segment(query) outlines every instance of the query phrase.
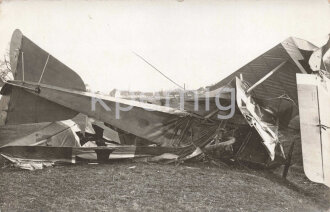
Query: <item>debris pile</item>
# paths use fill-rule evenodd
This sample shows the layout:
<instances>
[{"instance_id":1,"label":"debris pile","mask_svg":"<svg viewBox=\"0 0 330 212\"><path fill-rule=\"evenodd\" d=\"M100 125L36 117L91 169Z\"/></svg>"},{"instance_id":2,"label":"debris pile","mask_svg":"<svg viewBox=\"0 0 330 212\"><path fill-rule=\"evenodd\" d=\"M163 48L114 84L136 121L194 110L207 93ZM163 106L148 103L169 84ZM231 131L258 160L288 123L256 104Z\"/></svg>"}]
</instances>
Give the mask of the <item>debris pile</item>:
<instances>
[{"instance_id":1,"label":"debris pile","mask_svg":"<svg viewBox=\"0 0 330 212\"><path fill-rule=\"evenodd\" d=\"M303 147L308 139L317 137L320 133L308 134L310 127L306 125L308 118L306 108L312 104L300 92L313 92L310 87L304 87L307 78L313 78L318 89L323 88L323 96L316 100L325 114L329 114L323 105L329 104L329 42L324 46L319 48L308 42L297 38L289 38L282 42L210 88L196 99L192 96L180 102L179 107L171 105L157 105L86 92L85 84L79 75L38 46L16 29L12 37L10 51L10 61L14 79L5 81L1 91L2 97L0 101L1 123L5 126L17 125L17 130L24 125L49 122L42 128L0 145L0 155L23 169L37 169L57 163L75 163L80 160L90 160L105 161L122 158L146 158L150 161L182 162L200 155L212 158L242 162L266 168L288 163L278 136L278 128L287 128L290 121L299 114L302 130ZM328 145L330 136L326 134L321 140L322 145L316 148L323 153L320 157L329 156ZM329 175L323 162L317 173L326 173L324 178L317 180L322 183ZM317 128L328 129L330 120L329 122L316 123ZM82 122L77 121L77 114L83 114ZM308 169L312 170L314 165L309 161ZM304 155L308 154L309 149L303 148ZM313 148L308 143L308 148Z\"/></svg>"}]
</instances>

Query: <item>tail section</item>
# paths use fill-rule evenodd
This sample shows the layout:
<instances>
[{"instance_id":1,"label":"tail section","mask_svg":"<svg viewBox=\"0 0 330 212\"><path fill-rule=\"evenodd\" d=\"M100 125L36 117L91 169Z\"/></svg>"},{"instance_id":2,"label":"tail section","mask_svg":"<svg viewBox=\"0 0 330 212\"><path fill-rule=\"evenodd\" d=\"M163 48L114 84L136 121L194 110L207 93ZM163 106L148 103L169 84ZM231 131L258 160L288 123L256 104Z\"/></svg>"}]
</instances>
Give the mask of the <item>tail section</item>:
<instances>
[{"instance_id":1,"label":"tail section","mask_svg":"<svg viewBox=\"0 0 330 212\"><path fill-rule=\"evenodd\" d=\"M24 83L44 84L72 90L85 91L86 89L83 81L78 74L35 44L22 34L20 30L15 30L12 36L10 47L10 62L15 82L20 82L24 87ZM50 122L73 118L78 112L47 100L18 87L11 86L9 81L7 82L1 91L2 97L0 101L1 119L1 124L19 124L45 122Z\"/></svg>"},{"instance_id":2,"label":"tail section","mask_svg":"<svg viewBox=\"0 0 330 212\"><path fill-rule=\"evenodd\" d=\"M10 53L11 65L15 80L18 80L28 82L40 83L59 87L63 88L76 90L81 91L85 91L86 89L83 81L78 74L45 51L38 46L22 34L20 30L15 30L12 37L10 49Z\"/></svg>"}]
</instances>

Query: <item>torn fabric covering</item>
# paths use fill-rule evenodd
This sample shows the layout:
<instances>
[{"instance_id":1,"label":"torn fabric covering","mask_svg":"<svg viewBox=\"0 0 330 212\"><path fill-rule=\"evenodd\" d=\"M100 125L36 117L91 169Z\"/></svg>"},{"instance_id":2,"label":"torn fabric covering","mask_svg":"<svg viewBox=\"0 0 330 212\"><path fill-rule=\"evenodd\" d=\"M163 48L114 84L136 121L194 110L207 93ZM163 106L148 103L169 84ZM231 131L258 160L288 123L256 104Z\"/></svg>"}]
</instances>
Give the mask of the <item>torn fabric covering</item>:
<instances>
[{"instance_id":1,"label":"torn fabric covering","mask_svg":"<svg viewBox=\"0 0 330 212\"><path fill-rule=\"evenodd\" d=\"M28 160L19 158L13 158L13 157L2 154L0 154L3 157L11 162L14 166L19 168L28 170L32 171L35 170L42 169L45 167L50 167L54 165L54 163L53 162L45 161Z\"/></svg>"},{"instance_id":2,"label":"torn fabric covering","mask_svg":"<svg viewBox=\"0 0 330 212\"><path fill-rule=\"evenodd\" d=\"M80 113L71 120L74 122L75 122L81 131L82 134L85 135L85 133L95 134L95 132L92 126L90 118L87 116L83 114Z\"/></svg>"},{"instance_id":3,"label":"torn fabric covering","mask_svg":"<svg viewBox=\"0 0 330 212\"><path fill-rule=\"evenodd\" d=\"M112 152L105 156L108 159L133 158L140 157L150 157L150 161L169 160L177 159L186 160L201 154L201 150L198 146L202 147L213 140L215 134L218 127L213 125L214 126L205 125L198 134L199 135L196 140L191 140L191 135L189 130L183 131L180 125L186 126L193 121L186 118L178 122L178 125L173 125L179 132L172 138L176 147L142 146L128 146L109 144L105 147L99 147L93 142L88 142L82 147L73 148L61 147L62 148L47 146L9 146L0 148L2 154L12 158L16 158L17 165L22 163L23 158L31 160L31 166L39 161L46 161L51 163L62 162L75 163L77 158L92 160L99 160L99 156L100 152L108 150ZM51 157L48 152L53 152ZM186 147L180 147L183 143ZM169 154L173 157L168 157ZM186 138L189 142L187 144ZM167 128L170 126L164 126ZM188 127L184 128L188 130Z\"/></svg>"},{"instance_id":4,"label":"torn fabric covering","mask_svg":"<svg viewBox=\"0 0 330 212\"><path fill-rule=\"evenodd\" d=\"M66 121L55 122L48 125L42 129L24 137L13 141L3 146L47 146L68 147L80 147L79 139L75 132L80 131L80 130L74 122L68 120Z\"/></svg>"},{"instance_id":5,"label":"torn fabric covering","mask_svg":"<svg viewBox=\"0 0 330 212\"><path fill-rule=\"evenodd\" d=\"M272 161L275 159L275 148L280 145L281 152L281 156L285 158L285 155L282 147L279 141L277 134L277 123L268 123L262 120L257 114L258 111L260 111L260 106L253 102L253 98L251 95L247 94L242 82L239 78L236 78L236 87L237 97L236 95L237 104L241 112L251 127L254 127L261 137L269 155Z\"/></svg>"},{"instance_id":6,"label":"torn fabric covering","mask_svg":"<svg viewBox=\"0 0 330 212\"><path fill-rule=\"evenodd\" d=\"M113 141L119 144L121 143L120 140L120 139L118 134L119 133L114 130L108 127L102 122L97 121L93 120L92 119L91 123L98 126L99 128L100 126L103 130L103 138L105 138L105 139ZM95 130L94 133L95 135Z\"/></svg>"},{"instance_id":7,"label":"torn fabric covering","mask_svg":"<svg viewBox=\"0 0 330 212\"><path fill-rule=\"evenodd\" d=\"M92 160L99 160L100 155L103 155L103 152L110 151L109 155L102 156L104 160L112 159L146 157L150 157L152 161L158 161L157 157L164 159L168 159L167 155L175 155L175 157L170 157L171 161L173 159L187 160L201 153L200 148L201 148L213 140L219 126L212 124L202 123L194 118L183 117L169 123L169 125L165 125L166 130L162 129L161 131L170 131L171 139L172 142L167 145L162 146L127 146L112 144L108 143L106 147L99 147L93 142L89 142L84 145L84 147L79 147L73 143L69 144L70 148L64 146L61 142L56 142L59 140L49 139L58 137L60 141L64 142L65 140L63 136L58 136L65 132L69 132L71 128L76 127L76 123L70 122L72 125L49 138L46 132L55 133L54 128L47 127L49 131L45 130L33 134L25 138L14 142L10 145L0 148L0 152L8 158L15 158L16 160L11 161L21 165L21 161L28 158L31 162L31 165L39 161L45 161L53 163L60 162L75 163L77 158ZM194 131L191 130L193 125L196 132L195 136L193 136ZM38 141L35 140L36 134L40 137ZM58 126L54 123L49 126ZM72 142L74 137L70 137ZM48 155L51 151L52 156ZM172 131L175 131L174 136ZM26 146L28 144L31 146Z\"/></svg>"},{"instance_id":8,"label":"torn fabric covering","mask_svg":"<svg viewBox=\"0 0 330 212\"><path fill-rule=\"evenodd\" d=\"M8 125L0 126L0 147L5 145L22 138L27 136L37 131L41 130L51 124L52 123L35 123L37 124L33 124L13 125Z\"/></svg>"}]
</instances>

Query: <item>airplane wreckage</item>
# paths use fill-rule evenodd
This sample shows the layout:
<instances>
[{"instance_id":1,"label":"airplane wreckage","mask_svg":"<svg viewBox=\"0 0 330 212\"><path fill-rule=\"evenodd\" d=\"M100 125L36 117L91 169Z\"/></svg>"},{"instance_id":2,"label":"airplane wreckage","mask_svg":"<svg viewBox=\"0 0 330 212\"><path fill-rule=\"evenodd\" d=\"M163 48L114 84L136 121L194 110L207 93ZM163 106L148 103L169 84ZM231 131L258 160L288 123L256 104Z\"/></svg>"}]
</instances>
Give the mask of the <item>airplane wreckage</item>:
<instances>
[{"instance_id":1,"label":"airplane wreckage","mask_svg":"<svg viewBox=\"0 0 330 212\"><path fill-rule=\"evenodd\" d=\"M330 41L320 48L304 40L296 38L288 38L216 84L211 86L209 91L200 96L196 99L184 99L184 107L179 109L177 105L157 105L87 92L83 80L72 70L35 44L18 30L14 30L10 46L10 62L13 80L6 80L1 90L0 108L1 112L0 145L0 155L12 162L16 166L26 169L35 169L60 163L75 163L80 160L91 160L104 161L121 158L143 158L149 161L179 162L195 158L201 155L244 163L266 168L286 164L287 160L278 136L278 128L287 128L290 121L299 114L304 168L307 177L313 181L330 185L330 167L328 162L330 158L330 78Z\"/></svg>"}]
</instances>

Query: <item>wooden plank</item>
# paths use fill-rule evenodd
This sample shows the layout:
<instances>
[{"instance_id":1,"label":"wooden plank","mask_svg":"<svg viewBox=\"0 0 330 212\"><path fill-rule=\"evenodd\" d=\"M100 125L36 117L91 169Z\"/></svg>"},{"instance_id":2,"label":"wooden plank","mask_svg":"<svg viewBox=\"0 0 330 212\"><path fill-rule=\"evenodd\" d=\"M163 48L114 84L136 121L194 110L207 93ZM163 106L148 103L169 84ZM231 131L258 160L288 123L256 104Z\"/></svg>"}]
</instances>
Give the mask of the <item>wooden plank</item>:
<instances>
[{"instance_id":1,"label":"wooden plank","mask_svg":"<svg viewBox=\"0 0 330 212\"><path fill-rule=\"evenodd\" d=\"M315 75L309 75L297 74L298 101L299 103L300 125L301 135L302 150L303 158L304 171L307 177L312 181L320 183L323 183L322 149L321 142L320 129L318 126L320 123L319 109L318 96L317 81Z\"/></svg>"}]
</instances>

